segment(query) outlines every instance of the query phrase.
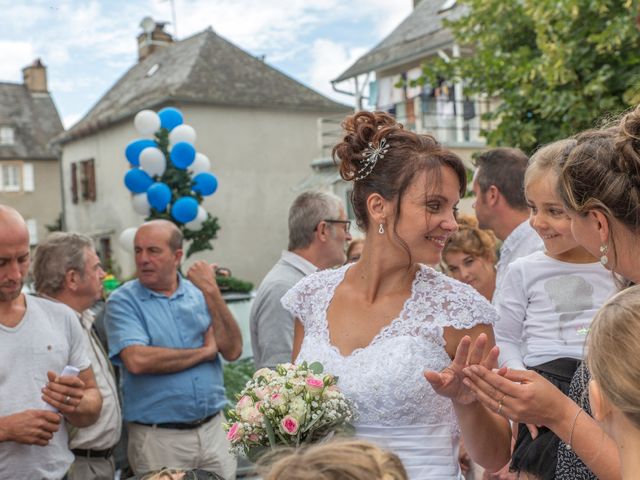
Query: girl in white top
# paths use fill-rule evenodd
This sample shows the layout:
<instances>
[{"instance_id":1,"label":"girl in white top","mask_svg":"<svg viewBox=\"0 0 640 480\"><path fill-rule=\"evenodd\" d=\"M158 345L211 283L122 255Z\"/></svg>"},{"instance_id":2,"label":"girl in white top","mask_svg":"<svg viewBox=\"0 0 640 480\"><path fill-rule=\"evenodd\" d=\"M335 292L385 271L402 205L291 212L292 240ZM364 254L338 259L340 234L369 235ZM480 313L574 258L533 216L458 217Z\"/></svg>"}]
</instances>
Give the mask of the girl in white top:
<instances>
[{"instance_id":1,"label":"girl in white top","mask_svg":"<svg viewBox=\"0 0 640 480\"><path fill-rule=\"evenodd\" d=\"M500 348L500 365L515 369L533 368L566 393L572 376L583 357L585 340L592 318L605 301L617 290L611 273L603 267L597 259L575 241L571 231L571 221L557 192L558 166L575 145L575 140L569 139L553 143L541 149L532 157L525 175L525 192L530 210L530 223L543 240L545 249L514 261L506 271L497 307L499 318L495 328L497 344ZM512 470L527 472L543 479L554 477L558 439L549 429L541 429L538 436L533 440L527 428L520 428L512 459Z\"/></svg>"}]
</instances>

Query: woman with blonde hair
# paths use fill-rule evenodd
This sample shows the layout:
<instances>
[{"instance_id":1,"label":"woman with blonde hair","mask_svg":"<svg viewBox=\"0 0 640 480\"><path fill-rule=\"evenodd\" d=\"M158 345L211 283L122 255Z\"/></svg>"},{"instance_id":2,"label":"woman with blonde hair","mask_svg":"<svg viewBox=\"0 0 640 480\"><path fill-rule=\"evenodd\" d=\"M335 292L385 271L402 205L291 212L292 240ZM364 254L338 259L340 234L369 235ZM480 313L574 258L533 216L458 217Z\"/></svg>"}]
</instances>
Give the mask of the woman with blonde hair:
<instances>
[{"instance_id":1,"label":"woman with blonde hair","mask_svg":"<svg viewBox=\"0 0 640 480\"><path fill-rule=\"evenodd\" d=\"M401 462L397 456L370 443L359 439L331 441L292 451L288 454L276 453L276 460L262 472L263 480L407 480L406 472ZM268 456L267 460L273 460L272 456Z\"/></svg>"},{"instance_id":2,"label":"woman with blonde hair","mask_svg":"<svg viewBox=\"0 0 640 480\"><path fill-rule=\"evenodd\" d=\"M621 464L621 475L623 480L638 478L640 467L640 384L640 368L637 360L640 356L640 286L634 286L620 293L610 300L599 312L593 322L588 339L587 363L592 376L589 386L589 398L594 417L614 440L618 448Z\"/></svg>"},{"instance_id":3,"label":"woman with blonde hair","mask_svg":"<svg viewBox=\"0 0 640 480\"><path fill-rule=\"evenodd\" d=\"M478 220L474 217L461 214L458 218L459 230L450 237L443 250L442 259L448 273L455 279L472 286L482 295L490 301L492 300L496 284L496 271L495 266L497 258L496 251L496 237L491 231L478 228Z\"/></svg>"}]
</instances>

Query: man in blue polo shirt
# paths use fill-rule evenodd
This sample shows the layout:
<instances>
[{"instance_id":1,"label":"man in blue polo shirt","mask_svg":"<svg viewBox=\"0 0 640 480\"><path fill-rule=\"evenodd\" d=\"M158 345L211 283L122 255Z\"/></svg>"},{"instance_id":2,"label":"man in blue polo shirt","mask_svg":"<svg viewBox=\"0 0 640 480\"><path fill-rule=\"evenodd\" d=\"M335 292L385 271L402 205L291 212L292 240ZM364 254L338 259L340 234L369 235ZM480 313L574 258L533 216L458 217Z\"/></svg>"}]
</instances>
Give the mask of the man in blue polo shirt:
<instances>
[{"instance_id":1,"label":"man in blue polo shirt","mask_svg":"<svg viewBox=\"0 0 640 480\"><path fill-rule=\"evenodd\" d=\"M220 354L229 361L239 358L242 348L242 339L238 325L226 305L215 282L213 267L205 262L196 262L189 270L186 279L177 272L183 255L181 231L172 223L161 219L144 223L138 230L134 241L137 279L126 283L109 297L105 318L110 348L109 355L115 364L123 367L123 416L128 423L129 441L128 454L130 464L136 474L163 468L199 468L215 472L229 480L235 477L236 462L229 452L229 445L223 430L221 411L226 402Z\"/></svg>"}]
</instances>

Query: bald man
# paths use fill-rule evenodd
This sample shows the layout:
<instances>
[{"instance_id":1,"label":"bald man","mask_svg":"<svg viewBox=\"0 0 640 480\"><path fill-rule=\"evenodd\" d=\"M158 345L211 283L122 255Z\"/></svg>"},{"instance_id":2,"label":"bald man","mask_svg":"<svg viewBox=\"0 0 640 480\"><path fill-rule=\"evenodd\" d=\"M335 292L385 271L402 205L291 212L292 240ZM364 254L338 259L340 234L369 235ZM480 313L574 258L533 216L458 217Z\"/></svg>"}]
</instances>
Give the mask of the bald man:
<instances>
[{"instance_id":1,"label":"bald man","mask_svg":"<svg viewBox=\"0 0 640 480\"><path fill-rule=\"evenodd\" d=\"M134 242L137 279L126 283L109 297L105 318L112 362L123 367L123 389L124 419L128 422L129 442L129 462L136 474L157 470L163 467L176 468L198 468L214 472L229 480L235 478L236 462L229 452L229 444L222 428L223 416L221 412L226 403L220 355L231 362L241 355L242 340L239 328L223 299L215 281L214 268L205 262L197 262L189 269L186 280L178 272L183 253L181 232L172 222L156 220L144 224L137 231Z\"/></svg>"},{"instance_id":2,"label":"bald man","mask_svg":"<svg viewBox=\"0 0 640 480\"><path fill-rule=\"evenodd\" d=\"M29 232L23 219L15 209L0 205L0 478L49 479L61 480L75 458L68 447L68 436L62 416L73 426L84 427L93 424L99 416L102 402L89 361L86 340L72 310L64 305L41 298L22 294L22 287L29 268ZM81 371L77 377L57 375L69 364Z\"/></svg>"}]
</instances>

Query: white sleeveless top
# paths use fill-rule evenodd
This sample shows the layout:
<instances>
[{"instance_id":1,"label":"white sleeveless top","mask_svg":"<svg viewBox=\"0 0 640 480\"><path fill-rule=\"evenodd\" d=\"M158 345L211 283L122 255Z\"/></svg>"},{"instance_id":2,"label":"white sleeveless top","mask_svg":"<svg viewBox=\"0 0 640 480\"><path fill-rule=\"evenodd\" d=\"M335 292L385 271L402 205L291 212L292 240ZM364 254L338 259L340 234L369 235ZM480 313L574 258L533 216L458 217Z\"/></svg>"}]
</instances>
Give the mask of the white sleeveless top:
<instances>
[{"instance_id":1,"label":"white sleeveless top","mask_svg":"<svg viewBox=\"0 0 640 480\"><path fill-rule=\"evenodd\" d=\"M428 369L439 371L448 366L451 360L445 350L443 328L467 329L481 323L493 324L497 317L492 305L471 287L448 277L422 264L414 279L411 293L398 317L380 331L366 347L357 349L345 358L330 341L326 312L336 289L350 265L334 270L327 270L305 277L282 298L283 306L302 322L305 332L300 352L295 362L320 362L326 371L339 377L338 386L354 404L357 414L355 425L357 436L395 452L401 459L411 479L448 480L462 478L458 464L459 430L451 401L436 394L423 376L423 371Z\"/></svg>"}]
</instances>

